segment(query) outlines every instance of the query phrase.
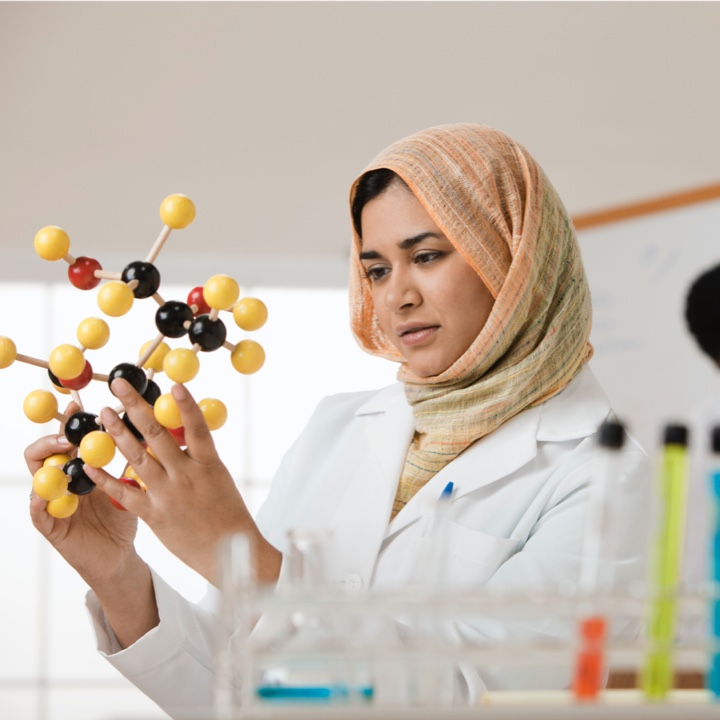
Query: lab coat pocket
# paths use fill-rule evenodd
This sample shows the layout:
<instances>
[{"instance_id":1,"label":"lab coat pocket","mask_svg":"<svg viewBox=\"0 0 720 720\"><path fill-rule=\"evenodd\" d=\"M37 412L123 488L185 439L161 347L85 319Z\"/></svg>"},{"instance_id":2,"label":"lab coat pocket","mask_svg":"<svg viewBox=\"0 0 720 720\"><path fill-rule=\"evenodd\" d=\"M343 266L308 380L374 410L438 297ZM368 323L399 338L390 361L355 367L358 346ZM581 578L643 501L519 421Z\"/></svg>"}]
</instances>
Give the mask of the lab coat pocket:
<instances>
[{"instance_id":1,"label":"lab coat pocket","mask_svg":"<svg viewBox=\"0 0 720 720\"><path fill-rule=\"evenodd\" d=\"M447 526L447 540L450 551L446 571L447 584L456 587L481 587L495 572L518 548L518 540L493 536L450 521Z\"/></svg>"}]
</instances>

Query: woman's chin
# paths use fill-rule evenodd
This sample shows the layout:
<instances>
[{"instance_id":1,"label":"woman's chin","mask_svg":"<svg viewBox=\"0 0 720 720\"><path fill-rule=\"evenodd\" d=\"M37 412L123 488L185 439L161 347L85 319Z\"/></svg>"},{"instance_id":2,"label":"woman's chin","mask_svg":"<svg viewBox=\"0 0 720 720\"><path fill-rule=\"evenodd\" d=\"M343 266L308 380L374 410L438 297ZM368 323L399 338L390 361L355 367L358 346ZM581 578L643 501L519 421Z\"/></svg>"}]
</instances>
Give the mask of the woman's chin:
<instances>
[{"instance_id":1,"label":"woman's chin","mask_svg":"<svg viewBox=\"0 0 720 720\"><path fill-rule=\"evenodd\" d=\"M421 378L425 379L434 377L443 373L451 365L445 362L428 360L421 360L418 358L406 358L406 367L415 375Z\"/></svg>"}]
</instances>

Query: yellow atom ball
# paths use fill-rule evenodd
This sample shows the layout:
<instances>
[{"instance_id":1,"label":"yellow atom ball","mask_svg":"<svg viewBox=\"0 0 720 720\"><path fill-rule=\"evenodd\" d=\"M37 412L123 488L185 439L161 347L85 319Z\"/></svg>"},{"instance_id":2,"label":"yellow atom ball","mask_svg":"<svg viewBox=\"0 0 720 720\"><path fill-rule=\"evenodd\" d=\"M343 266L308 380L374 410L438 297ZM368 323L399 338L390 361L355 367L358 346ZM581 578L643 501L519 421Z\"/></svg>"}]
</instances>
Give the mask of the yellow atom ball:
<instances>
[{"instance_id":1,"label":"yellow atom ball","mask_svg":"<svg viewBox=\"0 0 720 720\"><path fill-rule=\"evenodd\" d=\"M23 409L27 418L33 422L38 423L45 423L54 419L58 411L58 403L56 398L50 391L42 390L35 390L28 394L25 399L23 405Z\"/></svg>"},{"instance_id":2,"label":"yellow atom ball","mask_svg":"<svg viewBox=\"0 0 720 720\"><path fill-rule=\"evenodd\" d=\"M43 259L50 261L56 261L65 257L68 253L70 246L70 239L66 232L62 229L56 226L46 226L37 233L34 240L34 245L36 253Z\"/></svg>"},{"instance_id":3,"label":"yellow atom ball","mask_svg":"<svg viewBox=\"0 0 720 720\"><path fill-rule=\"evenodd\" d=\"M56 500L50 501L46 507L47 513L58 519L64 519L74 514L79 504L79 499L77 495L69 493L60 497Z\"/></svg>"},{"instance_id":4,"label":"yellow atom ball","mask_svg":"<svg viewBox=\"0 0 720 720\"><path fill-rule=\"evenodd\" d=\"M61 394L66 395L72 394L70 390L64 387L57 385L56 386L53 382L53 386L55 390Z\"/></svg>"},{"instance_id":5,"label":"yellow atom ball","mask_svg":"<svg viewBox=\"0 0 720 720\"><path fill-rule=\"evenodd\" d=\"M237 301L239 296L240 290L238 283L233 279L226 275L215 275L206 282L203 288L203 295L206 302L211 308L218 310L229 310Z\"/></svg>"},{"instance_id":6,"label":"yellow atom ball","mask_svg":"<svg viewBox=\"0 0 720 720\"><path fill-rule=\"evenodd\" d=\"M77 331L77 336L78 340L83 347L94 350L102 348L108 341L110 336L110 329L108 324L102 318L91 317L83 320L79 325Z\"/></svg>"},{"instance_id":7,"label":"yellow atom ball","mask_svg":"<svg viewBox=\"0 0 720 720\"><path fill-rule=\"evenodd\" d=\"M127 464L123 472L122 477L128 478L134 480L138 483L140 487L143 491L147 491L147 486L136 472L133 467Z\"/></svg>"},{"instance_id":8,"label":"yellow atom ball","mask_svg":"<svg viewBox=\"0 0 720 720\"><path fill-rule=\"evenodd\" d=\"M101 286L98 292L97 299L98 305L103 312L112 317L118 317L126 314L131 308L133 304L134 296L132 289L125 283L121 281L110 281Z\"/></svg>"},{"instance_id":9,"label":"yellow atom ball","mask_svg":"<svg viewBox=\"0 0 720 720\"><path fill-rule=\"evenodd\" d=\"M255 331L263 326L267 320L268 314L267 307L261 300L251 297L247 297L238 301L233 308L233 316L236 323L241 329L248 331Z\"/></svg>"},{"instance_id":10,"label":"yellow atom ball","mask_svg":"<svg viewBox=\"0 0 720 720\"><path fill-rule=\"evenodd\" d=\"M105 466L111 462L114 457L116 446L111 436L106 432L98 430L99 431L92 431L84 436L80 442L79 451L79 455L86 464L95 468L100 468Z\"/></svg>"},{"instance_id":11,"label":"yellow atom ball","mask_svg":"<svg viewBox=\"0 0 720 720\"><path fill-rule=\"evenodd\" d=\"M192 223L195 217L196 211L194 204L189 198L181 194L174 194L165 198L161 204L160 211L160 216L163 223L173 229L183 229Z\"/></svg>"},{"instance_id":12,"label":"yellow atom ball","mask_svg":"<svg viewBox=\"0 0 720 720\"><path fill-rule=\"evenodd\" d=\"M157 420L161 425L167 428L174 429L180 427L182 423L180 412L174 397L169 393L160 396L157 400L154 406L154 413Z\"/></svg>"},{"instance_id":13,"label":"yellow atom ball","mask_svg":"<svg viewBox=\"0 0 720 720\"><path fill-rule=\"evenodd\" d=\"M258 343L252 340L244 340L237 344L235 348L231 353L231 361L234 368L239 372L245 374L251 374L257 372L263 365L265 361L265 353L263 347Z\"/></svg>"},{"instance_id":14,"label":"yellow atom ball","mask_svg":"<svg viewBox=\"0 0 720 720\"><path fill-rule=\"evenodd\" d=\"M157 372L161 372L163 369L163 363L166 356L170 350L170 346L163 341L155 350L146 361L142 367L146 369L151 369ZM144 343L140 350L139 357L143 355L148 347L153 341L149 341Z\"/></svg>"},{"instance_id":15,"label":"yellow atom ball","mask_svg":"<svg viewBox=\"0 0 720 720\"><path fill-rule=\"evenodd\" d=\"M55 466L43 466L34 473L32 486L34 491L38 496L47 501L52 501L57 499L64 495L67 491L68 483L68 479L64 472L59 468Z\"/></svg>"},{"instance_id":16,"label":"yellow atom ball","mask_svg":"<svg viewBox=\"0 0 720 720\"><path fill-rule=\"evenodd\" d=\"M72 459L70 455L62 453L58 453L47 457L43 462L43 467L62 467L68 462Z\"/></svg>"},{"instance_id":17,"label":"yellow atom ball","mask_svg":"<svg viewBox=\"0 0 720 720\"><path fill-rule=\"evenodd\" d=\"M168 352L163 361L163 369L167 376L173 381L179 383L189 382L198 374L200 367L200 363L198 357L192 350L184 348L177 348Z\"/></svg>"},{"instance_id":18,"label":"yellow atom ball","mask_svg":"<svg viewBox=\"0 0 720 720\"><path fill-rule=\"evenodd\" d=\"M49 359L49 366L51 371L57 378L71 380L79 376L83 371L85 367L86 361L83 354L80 349L75 346L67 344L63 344L56 347L51 353Z\"/></svg>"},{"instance_id":19,"label":"yellow atom ball","mask_svg":"<svg viewBox=\"0 0 720 720\"><path fill-rule=\"evenodd\" d=\"M139 476L131 465L127 464L121 476L138 481L141 480Z\"/></svg>"},{"instance_id":20,"label":"yellow atom ball","mask_svg":"<svg viewBox=\"0 0 720 720\"><path fill-rule=\"evenodd\" d=\"M212 431L217 430L225 424L228 414L227 409L223 402L218 399L212 398L207 398L200 401L198 404L208 427Z\"/></svg>"},{"instance_id":21,"label":"yellow atom ball","mask_svg":"<svg viewBox=\"0 0 720 720\"><path fill-rule=\"evenodd\" d=\"M15 343L9 337L0 336L0 370L9 367L15 360L17 356L17 351Z\"/></svg>"}]
</instances>

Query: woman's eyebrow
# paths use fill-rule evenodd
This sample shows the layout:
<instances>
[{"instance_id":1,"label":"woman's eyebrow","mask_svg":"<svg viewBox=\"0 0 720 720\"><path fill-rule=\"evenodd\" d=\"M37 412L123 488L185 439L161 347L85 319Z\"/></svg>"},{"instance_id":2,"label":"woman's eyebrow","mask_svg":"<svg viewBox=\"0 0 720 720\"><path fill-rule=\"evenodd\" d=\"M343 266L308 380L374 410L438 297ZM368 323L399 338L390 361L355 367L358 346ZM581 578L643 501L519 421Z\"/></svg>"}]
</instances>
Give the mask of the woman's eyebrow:
<instances>
[{"instance_id":1,"label":"woman's eyebrow","mask_svg":"<svg viewBox=\"0 0 720 720\"><path fill-rule=\"evenodd\" d=\"M404 239L398 243L398 247L402 250L406 250L411 248L428 238L445 239L445 236L434 232L425 232L415 236ZM359 258L362 260L378 259L382 256L377 251L369 250L360 253Z\"/></svg>"},{"instance_id":2,"label":"woman's eyebrow","mask_svg":"<svg viewBox=\"0 0 720 720\"><path fill-rule=\"evenodd\" d=\"M426 232L404 240L398 243L398 247L403 250L410 249L422 241L428 238L445 239L443 235L432 232Z\"/></svg>"}]
</instances>

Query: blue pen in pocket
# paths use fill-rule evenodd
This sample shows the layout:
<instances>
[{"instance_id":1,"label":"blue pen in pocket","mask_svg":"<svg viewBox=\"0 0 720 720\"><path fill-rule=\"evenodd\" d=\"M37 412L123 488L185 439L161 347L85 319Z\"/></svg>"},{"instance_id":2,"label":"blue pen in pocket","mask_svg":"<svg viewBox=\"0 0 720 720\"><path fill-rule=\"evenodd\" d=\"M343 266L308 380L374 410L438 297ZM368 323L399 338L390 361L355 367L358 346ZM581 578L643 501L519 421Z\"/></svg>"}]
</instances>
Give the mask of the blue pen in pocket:
<instances>
[{"instance_id":1,"label":"blue pen in pocket","mask_svg":"<svg viewBox=\"0 0 720 720\"><path fill-rule=\"evenodd\" d=\"M443 587L445 581L449 540L448 535L452 509L451 502L454 490L454 482L448 482L436 502L430 517L425 539L427 551L427 565L424 572L425 578L424 585L433 588Z\"/></svg>"},{"instance_id":2,"label":"blue pen in pocket","mask_svg":"<svg viewBox=\"0 0 720 720\"><path fill-rule=\"evenodd\" d=\"M440 501L450 500L454 491L454 483L451 481L446 484L446 485L440 495L439 500Z\"/></svg>"}]
</instances>

